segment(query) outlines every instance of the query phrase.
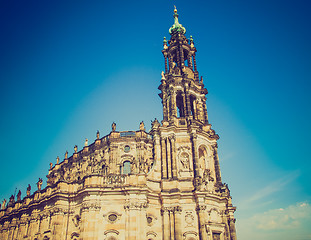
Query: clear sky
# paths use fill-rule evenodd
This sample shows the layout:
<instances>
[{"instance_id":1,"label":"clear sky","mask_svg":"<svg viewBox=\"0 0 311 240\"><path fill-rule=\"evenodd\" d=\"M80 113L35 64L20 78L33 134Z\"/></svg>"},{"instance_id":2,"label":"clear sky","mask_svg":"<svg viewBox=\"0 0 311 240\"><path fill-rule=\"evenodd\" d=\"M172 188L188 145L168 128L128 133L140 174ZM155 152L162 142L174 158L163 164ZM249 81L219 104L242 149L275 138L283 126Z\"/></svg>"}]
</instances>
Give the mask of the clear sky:
<instances>
[{"instance_id":1,"label":"clear sky","mask_svg":"<svg viewBox=\"0 0 311 240\"><path fill-rule=\"evenodd\" d=\"M173 23L173 5L177 6L180 22L187 29L186 36L193 35L197 53L198 70L209 92L207 102L210 123L220 136L219 145L220 161L223 181L229 184L234 203L237 207L237 233L239 240L254 239L276 240L285 239L311 239L311 220L310 133L311 99L310 95L311 65L311 2L307 0L282 0L162 1L79 1L13 1L1 0L0 5L0 75L1 87L0 104L1 108L0 127L0 202L14 193L15 188L21 189L24 197L29 182L34 190L39 176L46 180L50 161L55 163L57 155L62 159L67 149L71 155L75 144L81 149L86 137L92 144L99 129L102 137L110 132L113 120L117 123L117 130L138 130L140 121L144 121L148 130L154 118L162 119L161 101L157 94L164 65L164 60L161 52L163 37L169 37L168 29Z\"/></svg>"}]
</instances>

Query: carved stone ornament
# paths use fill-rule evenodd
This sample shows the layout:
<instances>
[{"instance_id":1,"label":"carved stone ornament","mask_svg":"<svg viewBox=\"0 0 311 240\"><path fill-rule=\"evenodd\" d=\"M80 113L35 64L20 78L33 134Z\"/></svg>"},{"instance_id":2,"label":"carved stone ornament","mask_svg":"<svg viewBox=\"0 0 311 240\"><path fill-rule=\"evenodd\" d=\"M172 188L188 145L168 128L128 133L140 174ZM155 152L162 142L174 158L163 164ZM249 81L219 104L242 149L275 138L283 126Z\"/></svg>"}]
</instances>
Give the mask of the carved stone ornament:
<instances>
[{"instance_id":1,"label":"carved stone ornament","mask_svg":"<svg viewBox=\"0 0 311 240\"><path fill-rule=\"evenodd\" d=\"M95 202L85 202L87 203L83 203L81 209L81 211L90 210L100 210L101 207L99 203Z\"/></svg>"},{"instance_id":2,"label":"carved stone ornament","mask_svg":"<svg viewBox=\"0 0 311 240\"><path fill-rule=\"evenodd\" d=\"M124 205L124 209L133 210L139 210L143 208L147 208L148 207L148 203L146 202L140 202L136 201L138 202L128 202Z\"/></svg>"},{"instance_id":3,"label":"carved stone ornament","mask_svg":"<svg viewBox=\"0 0 311 240\"><path fill-rule=\"evenodd\" d=\"M191 154L190 147L186 146L182 146L177 149L177 156L178 162L179 172L188 172L192 171L191 166Z\"/></svg>"},{"instance_id":4,"label":"carved stone ornament","mask_svg":"<svg viewBox=\"0 0 311 240\"><path fill-rule=\"evenodd\" d=\"M194 216L192 212L193 211L187 211L185 217L185 223L187 224L186 227L192 227L194 223Z\"/></svg>"},{"instance_id":5,"label":"carved stone ornament","mask_svg":"<svg viewBox=\"0 0 311 240\"><path fill-rule=\"evenodd\" d=\"M147 213L146 216L146 218L148 226L150 226L154 225L154 224L157 219L153 214Z\"/></svg>"},{"instance_id":6,"label":"carved stone ornament","mask_svg":"<svg viewBox=\"0 0 311 240\"><path fill-rule=\"evenodd\" d=\"M112 211L108 212L109 213L103 215L104 218L107 222L112 223L116 223L119 219L120 221L120 219L122 215L114 211Z\"/></svg>"}]
</instances>

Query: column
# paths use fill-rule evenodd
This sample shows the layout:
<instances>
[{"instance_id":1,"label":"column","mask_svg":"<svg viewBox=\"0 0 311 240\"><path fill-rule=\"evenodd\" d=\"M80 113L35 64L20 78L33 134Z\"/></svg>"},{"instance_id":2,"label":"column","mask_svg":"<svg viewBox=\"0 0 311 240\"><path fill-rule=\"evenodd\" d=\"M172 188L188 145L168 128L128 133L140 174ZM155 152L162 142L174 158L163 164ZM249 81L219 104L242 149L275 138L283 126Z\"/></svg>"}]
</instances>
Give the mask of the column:
<instances>
[{"instance_id":1,"label":"column","mask_svg":"<svg viewBox=\"0 0 311 240\"><path fill-rule=\"evenodd\" d=\"M175 218L175 240L181 240L183 239L182 234L183 233L182 224L181 225L182 221L181 216L182 208L180 206L176 206L174 209L175 215L174 214Z\"/></svg>"},{"instance_id":2,"label":"column","mask_svg":"<svg viewBox=\"0 0 311 240\"><path fill-rule=\"evenodd\" d=\"M175 143L175 135L172 135L168 138L170 138L171 144L171 150L172 166L172 177L173 179L177 179L177 167L176 160Z\"/></svg>"},{"instance_id":3,"label":"column","mask_svg":"<svg viewBox=\"0 0 311 240\"><path fill-rule=\"evenodd\" d=\"M162 94L163 94L162 98L163 112L163 120L166 121L168 120L168 115L167 108L168 110L167 101L167 94L165 90L166 89L162 89Z\"/></svg>"},{"instance_id":4,"label":"column","mask_svg":"<svg viewBox=\"0 0 311 240\"><path fill-rule=\"evenodd\" d=\"M194 158L192 159L194 159L193 164L194 162L194 177L197 178L199 177L199 165L197 149L197 137L196 133L192 133L191 137L192 141L193 153Z\"/></svg>"},{"instance_id":5,"label":"column","mask_svg":"<svg viewBox=\"0 0 311 240\"><path fill-rule=\"evenodd\" d=\"M204 116L205 123L208 123L208 117L206 103L206 98L205 96L202 100L203 104L203 108Z\"/></svg>"},{"instance_id":6,"label":"column","mask_svg":"<svg viewBox=\"0 0 311 240\"><path fill-rule=\"evenodd\" d=\"M219 159L217 151L217 142L214 146L213 144L214 154L213 152L214 156L213 155L214 159L215 173L216 175L216 182L220 182L221 184L221 176L219 163Z\"/></svg>"},{"instance_id":7,"label":"column","mask_svg":"<svg viewBox=\"0 0 311 240\"><path fill-rule=\"evenodd\" d=\"M191 105L189 91L190 90L186 89L186 102L187 112L187 116L191 116Z\"/></svg>"},{"instance_id":8,"label":"column","mask_svg":"<svg viewBox=\"0 0 311 240\"><path fill-rule=\"evenodd\" d=\"M230 220L229 218L229 226L230 236L230 240L235 240L237 239L236 236L235 222L236 220L235 218L231 218Z\"/></svg>"},{"instance_id":9,"label":"column","mask_svg":"<svg viewBox=\"0 0 311 240\"><path fill-rule=\"evenodd\" d=\"M205 225L205 214L206 206L204 205L198 205L196 209L198 216L198 223L200 235L200 240L208 240L208 237Z\"/></svg>"},{"instance_id":10,"label":"column","mask_svg":"<svg viewBox=\"0 0 311 240\"><path fill-rule=\"evenodd\" d=\"M174 221L175 219L174 214L174 210L175 209L171 208L169 210L170 229L170 239L172 240L176 240L174 239L175 235L175 230L174 232L175 228L174 223L175 223Z\"/></svg>"},{"instance_id":11,"label":"column","mask_svg":"<svg viewBox=\"0 0 311 240\"><path fill-rule=\"evenodd\" d=\"M161 142L162 158L162 178L165 179L167 178L167 167L166 154L166 150L165 137L161 137Z\"/></svg>"},{"instance_id":12,"label":"column","mask_svg":"<svg viewBox=\"0 0 311 240\"><path fill-rule=\"evenodd\" d=\"M170 240L170 228L169 213L168 208L164 207L161 211L162 217L162 222L163 236L163 240Z\"/></svg>"},{"instance_id":13,"label":"column","mask_svg":"<svg viewBox=\"0 0 311 240\"><path fill-rule=\"evenodd\" d=\"M169 138L166 139L167 149L167 167L168 179L171 179L172 177L172 167L171 152L170 142Z\"/></svg>"},{"instance_id":14,"label":"column","mask_svg":"<svg viewBox=\"0 0 311 240\"><path fill-rule=\"evenodd\" d=\"M188 116L187 107L186 102L186 98L185 93L180 94L182 95L183 103L183 110L184 116Z\"/></svg>"},{"instance_id":15,"label":"column","mask_svg":"<svg viewBox=\"0 0 311 240\"><path fill-rule=\"evenodd\" d=\"M158 134L159 133L155 133L154 136L154 161L155 167L154 165L155 172L160 173L161 171L161 151L160 138Z\"/></svg>"}]
</instances>

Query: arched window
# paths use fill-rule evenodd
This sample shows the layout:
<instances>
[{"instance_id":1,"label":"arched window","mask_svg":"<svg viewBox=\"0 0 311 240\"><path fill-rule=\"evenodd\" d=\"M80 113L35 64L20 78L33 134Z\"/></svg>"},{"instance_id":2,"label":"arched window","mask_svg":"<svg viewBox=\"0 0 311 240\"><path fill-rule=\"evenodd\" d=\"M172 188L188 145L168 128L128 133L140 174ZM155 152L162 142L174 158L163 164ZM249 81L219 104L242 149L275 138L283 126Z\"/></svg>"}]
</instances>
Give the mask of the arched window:
<instances>
[{"instance_id":1,"label":"arched window","mask_svg":"<svg viewBox=\"0 0 311 240\"><path fill-rule=\"evenodd\" d=\"M123 166L123 174L130 174L131 172L131 165L130 161L124 161Z\"/></svg>"}]
</instances>

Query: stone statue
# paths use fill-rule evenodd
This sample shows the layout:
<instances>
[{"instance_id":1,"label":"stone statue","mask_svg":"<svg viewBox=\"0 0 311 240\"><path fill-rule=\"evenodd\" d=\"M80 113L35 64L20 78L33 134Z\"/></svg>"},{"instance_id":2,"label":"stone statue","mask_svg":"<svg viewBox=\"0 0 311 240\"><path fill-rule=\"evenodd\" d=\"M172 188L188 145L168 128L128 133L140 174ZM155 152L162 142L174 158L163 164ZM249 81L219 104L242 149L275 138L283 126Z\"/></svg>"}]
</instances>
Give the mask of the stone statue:
<instances>
[{"instance_id":1,"label":"stone statue","mask_svg":"<svg viewBox=\"0 0 311 240\"><path fill-rule=\"evenodd\" d=\"M114 121L112 124L112 130L113 132L116 131L116 123Z\"/></svg>"},{"instance_id":2,"label":"stone statue","mask_svg":"<svg viewBox=\"0 0 311 240\"><path fill-rule=\"evenodd\" d=\"M99 139L100 135L100 133L98 129L96 135L97 139Z\"/></svg>"},{"instance_id":3,"label":"stone statue","mask_svg":"<svg viewBox=\"0 0 311 240\"><path fill-rule=\"evenodd\" d=\"M52 161L51 163L50 161L50 169L52 169L53 165Z\"/></svg>"},{"instance_id":4,"label":"stone statue","mask_svg":"<svg viewBox=\"0 0 311 240\"><path fill-rule=\"evenodd\" d=\"M185 153L181 155L180 160L182 164L182 166L184 169L188 169L189 167L189 163L188 154Z\"/></svg>"},{"instance_id":5,"label":"stone statue","mask_svg":"<svg viewBox=\"0 0 311 240\"><path fill-rule=\"evenodd\" d=\"M17 201L21 201L21 191L20 189L17 195Z\"/></svg>"},{"instance_id":6,"label":"stone statue","mask_svg":"<svg viewBox=\"0 0 311 240\"><path fill-rule=\"evenodd\" d=\"M57 159L56 164L59 164L59 161L60 159L58 155L56 159L56 161Z\"/></svg>"},{"instance_id":7,"label":"stone statue","mask_svg":"<svg viewBox=\"0 0 311 240\"><path fill-rule=\"evenodd\" d=\"M39 192L41 189L41 188L43 181L40 177L38 183L37 181L37 185Z\"/></svg>"},{"instance_id":8,"label":"stone statue","mask_svg":"<svg viewBox=\"0 0 311 240\"><path fill-rule=\"evenodd\" d=\"M145 131L145 128L143 120L141 123L140 121L140 127L139 125L140 131Z\"/></svg>"},{"instance_id":9,"label":"stone statue","mask_svg":"<svg viewBox=\"0 0 311 240\"><path fill-rule=\"evenodd\" d=\"M6 205L6 199L4 199L2 205L2 209L5 209Z\"/></svg>"},{"instance_id":10,"label":"stone statue","mask_svg":"<svg viewBox=\"0 0 311 240\"><path fill-rule=\"evenodd\" d=\"M75 145L74 148L74 153L77 153L77 145Z\"/></svg>"},{"instance_id":11,"label":"stone statue","mask_svg":"<svg viewBox=\"0 0 311 240\"><path fill-rule=\"evenodd\" d=\"M65 155L65 159L68 159L68 151L66 151Z\"/></svg>"},{"instance_id":12,"label":"stone statue","mask_svg":"<svg viewBox=\"0 0 311 240\"><path fill-rule=\"evenodd\" d=\"M155 118L154 122L153 120L151 124L152 128L153 129L157 129L160 125L160 124L156 118Z\"/></svg>"},{"instance_id":13,"label":"stone statue","mask_svg":"<svg viewBox=\"0 0 311 240\"><path fill-rule=\"evenodd\" d=\"M164 71L162 71L161 74L162 77L161 80L166 80L164 73Z\"/></svg>"},{"instance_id":14,"label":"stone statue","mask_svg":"<svg viewBox=\"0 0 311 240\"><path fill-rule=\"evenodd\" d=\"M11 195L9 202L9 206L10 205L14 204L15 200L14 202L14 195Z\"/></svg>"},{"instance_id":15,"label":"stone statue","mask_svg":"<svg viewBox=\"0 0 311 240\"><path fill-rule=\"evenodd\" d=\"M31 186L29 183L27 189L26 195L27 193L27 196L30 196Z\"/></svg>"},{"instance_id":16,"label":"stone statue","mask_svg":"<svg viewBox=\"0 0 311 240\"><path fill-rule=\"evenodd\" d=\"M88 139L86 137L85 142L85 144L84 144L86 148L88 145Z\"/></svg>"}]
</instances>

